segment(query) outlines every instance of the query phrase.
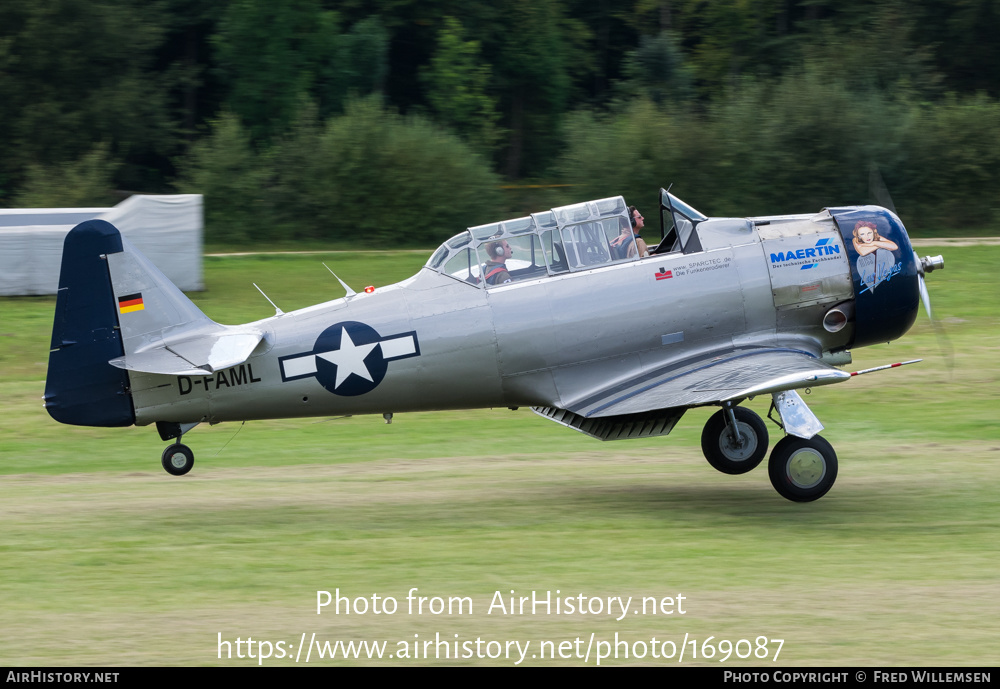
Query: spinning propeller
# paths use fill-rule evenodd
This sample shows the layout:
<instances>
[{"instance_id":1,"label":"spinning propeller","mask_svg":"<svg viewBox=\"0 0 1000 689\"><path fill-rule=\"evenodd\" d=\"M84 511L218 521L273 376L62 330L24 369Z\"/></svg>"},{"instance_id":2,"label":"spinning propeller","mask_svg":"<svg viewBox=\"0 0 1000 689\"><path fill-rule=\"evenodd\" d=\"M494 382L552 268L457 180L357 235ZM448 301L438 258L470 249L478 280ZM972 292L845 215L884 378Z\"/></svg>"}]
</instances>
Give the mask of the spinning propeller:
<instances>
[{"instance_id":1,"label":"spinning propeller","mask_svg":"<svg viewBox=\"0 0 1000 689\"><path fill-rule=\"evenodd\" d=\"M926 285L925 274L938 269L943 269L944 263L943 255L920 257L914 250L914 257L918 273L918 284L920 299L923 304L934 331L950 372L953 366L953 349L940 323L933 318L929 294ZM898 217L895 207L877 165L873 161L871 165L869 179L870 193L875 202L889 210Z\"/></svg>"},{"instance_id":2,"label":"spinning propeller","mask_svg":"<svg viewBox=\"0 0 1000 689\"><path fill-rule=\"evenodd\" d=\"M926 256L921 259L914 250L914 255L918 270L918 280L920 297L929 318L933 321L929 295L925 281L925 274L936 269L942 269L944 264L942 255L934 256Z\"/></svg>"}]
</instances>

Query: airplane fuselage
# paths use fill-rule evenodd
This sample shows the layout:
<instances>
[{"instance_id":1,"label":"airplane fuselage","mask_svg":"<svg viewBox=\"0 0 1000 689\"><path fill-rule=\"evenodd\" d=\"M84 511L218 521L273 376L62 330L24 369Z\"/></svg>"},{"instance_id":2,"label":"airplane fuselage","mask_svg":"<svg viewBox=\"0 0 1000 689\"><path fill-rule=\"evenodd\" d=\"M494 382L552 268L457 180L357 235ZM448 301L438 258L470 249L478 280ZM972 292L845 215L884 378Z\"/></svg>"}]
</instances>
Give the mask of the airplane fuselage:
<instances>
[{"instance_id":1,"label":"airplane fuselage","mask_svg":"<svg viewBox=\"0 0 1000 689\"><path fill-rule=\"evenodd\" d=\"M63 423L106 427L155 424L162 440L173 440L160 459L166 472L180 476L192 470L195 454L179 440L197 424L266 419L458 409L529 406L539 415L602 441L668 435L688 408L709 405L722 407L704 425L701 448L710 464L726 474L748 473L762 461L769 443L764 421L740 402L770 394L785 436L775 444L767 469L774 488L790 501L812 501L826 494L837 478L837 453L818 433L823 427L795 390L847 381L852 375L835 368L850 361L850 348L896 339L913 325L925 273L943 265L941 257L918 259L897 216L875 206L830 208L818 214L747 218L708 218L661 189L660 215L663 238L650 257L638 256L641 215L616 197L566 206L527 217L470 228L441 244L418 274L403 282L243 325L225 326L212 321L107 221L84 221L65 240L44 400L50 416Z\"/></svg>"},{"instance_id":2,"label":"airplane fuselage","mask_svg":"<svg viewBox=\"0 0 1000 689\"><path fill-rule=\"evenodd\" d=\"M788 346L817 356L848 344L851 329L832 334L822 327L822 314L835 302L853 297L846 248L831 219L808 235L764 241L752 221L709 220L700 227L704 250L692 253L675 252L558 275L545 275L485 289L426 268L405 282L247 324L266 332L262 344L244 364L202 375L167 376L133 371L130 376L137 423L207 421L212 423L253 419L496 407L566 407L585 398L597 379L605 386L715 351L744 346ZM818 257L828 261L804 293L796 281L793 296L782 282L783 274L800 273L802 264ZM784 220L804 223L809 215Z\"/></svg>"}]
</instances>

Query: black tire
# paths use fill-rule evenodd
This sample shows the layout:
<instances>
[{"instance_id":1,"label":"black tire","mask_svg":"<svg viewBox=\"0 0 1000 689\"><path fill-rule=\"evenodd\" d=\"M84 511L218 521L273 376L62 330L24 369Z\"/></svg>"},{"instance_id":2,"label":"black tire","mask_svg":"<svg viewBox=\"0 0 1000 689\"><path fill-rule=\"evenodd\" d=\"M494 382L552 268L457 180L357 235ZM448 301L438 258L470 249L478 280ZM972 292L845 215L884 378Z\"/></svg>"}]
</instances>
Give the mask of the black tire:
<instances>
[{"instance_id":1,"label":"black tire","mask_svg":"<svg viewBox=\"0 0 1000 689\"><path fill-rule=\"evenodd\" d=\"M776 444L770 456L768 471L771 482L777 492L786 499L797 502L807 502L815 500L826 494L834 484L838 471L838 462L836 454L829 442L817 435L810 439L805 439L788 435Z\"/></svg>"},{"instance_id":2,"label":"black tire","mask_svg":"<svg viewBox=\"0 0 1000 689\"><path fill-rule=\"evenodd\" d=\"M193 466L194 462L194 456L192 451L185 445L177 443L169 446L165 449L162 455L161 462L164 469L170 474L176 476L180 476L189 472Z\"/></svg>"},{"instance_id":3,"label":"black tire","mask_svg":"<svg viewBox=\"0 0 1000 689\"><path fill-rule=\"evenodd\" d=\"M725 410L721 410L712 416L705 425L702 435L702 450L709 463L719 471L726 474L735 475L746 473L757 467L766 455L768 443L768 433L762 418L752 411L741 406L733 408L739 434L745 443L742 447L733 443L725 417Z\"/></svg>"}]
</instances>

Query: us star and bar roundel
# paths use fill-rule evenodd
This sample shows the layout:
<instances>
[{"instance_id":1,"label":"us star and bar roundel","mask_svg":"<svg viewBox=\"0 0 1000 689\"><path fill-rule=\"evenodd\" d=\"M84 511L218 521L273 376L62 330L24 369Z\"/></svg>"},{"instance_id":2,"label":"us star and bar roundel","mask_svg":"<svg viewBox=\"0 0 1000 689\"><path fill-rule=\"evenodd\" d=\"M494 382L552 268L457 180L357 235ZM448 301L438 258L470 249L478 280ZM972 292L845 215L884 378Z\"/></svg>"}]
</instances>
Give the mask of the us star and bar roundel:
<instances>
[{"instance_id":1,"label":"us star and bar roundel","mask_svg":"<svg viewBox=\"0 0 1000 689\"><path fill-rule=\"evenodd\" d=\"M313 350L279 358L279 363L283 382L313 377L327 390L340 396L357 396L369 392L379 385L385 376L390 361L421 355L416 334L412 331L383 337L373 328L362 322L344 321L331 326L324 330L317 339Z\"/></svg>"}]
</instances>

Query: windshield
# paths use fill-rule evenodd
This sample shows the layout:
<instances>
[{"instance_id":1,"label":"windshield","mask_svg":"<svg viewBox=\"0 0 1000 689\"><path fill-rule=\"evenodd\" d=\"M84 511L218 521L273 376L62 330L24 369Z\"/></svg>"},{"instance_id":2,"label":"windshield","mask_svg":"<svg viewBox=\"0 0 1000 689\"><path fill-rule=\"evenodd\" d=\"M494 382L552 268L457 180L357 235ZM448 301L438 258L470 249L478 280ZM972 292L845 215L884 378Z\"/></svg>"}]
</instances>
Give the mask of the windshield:
<instances>
[{"instance_id":1,"label":"windshield","mask_svg":"<svg viewBox=\"0 0 1000 689\"><path fill-rule=\"evenodd\" d=\"M696 229L698 223L708 219L705 215L667 191L661 188L661 200L660 207L662 240L655 253L664 253L681 251L689 253L702 250Z\"/></svg>"}]
</instances>

